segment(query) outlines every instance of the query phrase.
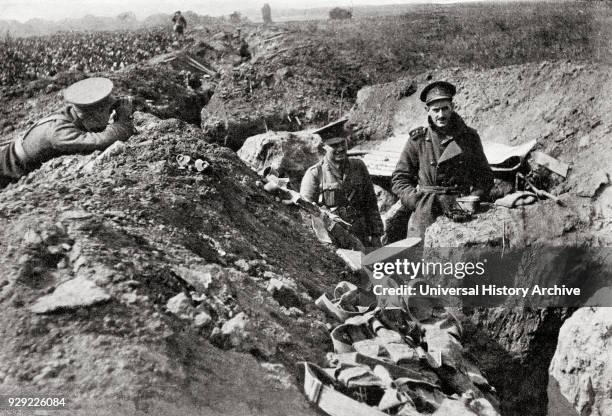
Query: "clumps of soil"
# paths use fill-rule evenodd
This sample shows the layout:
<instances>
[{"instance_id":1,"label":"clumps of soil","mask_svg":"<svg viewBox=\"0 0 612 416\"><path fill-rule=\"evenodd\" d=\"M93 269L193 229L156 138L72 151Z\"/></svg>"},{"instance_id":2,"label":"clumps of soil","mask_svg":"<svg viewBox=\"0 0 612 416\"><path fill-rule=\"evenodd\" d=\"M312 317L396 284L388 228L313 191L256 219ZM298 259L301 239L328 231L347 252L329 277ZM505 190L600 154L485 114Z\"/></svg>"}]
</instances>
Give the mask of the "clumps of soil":
<instances>
[{"instance_id":1,"label":"clumps of soil","mask_svg":"<svg viewBox=\"0 0 612 416\"><path fill-rule=\"evenodd\" d=\"M351 107L359 89L369 82L366 70L359 65L350 52L337 49L320 34L311 33L306 37L302 31L272 26L268 27L249 28L246 38L252 58L224 72L210 102L202 111L202 128L213 140L237 150L247 137L271 130L295 131L322 124L339 117Z\"/></svg>"},{"instance_id":2,"label":"clumps of soil","mask_svg":"<svg viewBox=\"0 0 612 416\"><path fill-rule=\"evenodd\" d=\"M199 129L176 119L163 120L143 113L135 113L138 134L108 155L68 156L56 159L4 190L0 211L2 249L0 299L5 315L0 333L8 341L0 346L0 390L62 391L85 408L117 397L140 411L168 408L171 415L184 406L188 415L209 406L228 409L231 400L221 398L231 391L233 401L254 401L269 414L309 414L308 406L290 380L294 362L305 359L319 363L330 344L322 315L313 302L345 269L333 252L317 243L301 213L274 200L255 185L257 176L228 149L207 143ZM91 282L110 297L106 302L88 305L86 292L77 294L68 308L56 295L74 278ZM205 160L209 166L202 172L190 165L180 170L177 155ZM286 406L262 402L276 395L287 397ZM32 309L45 297L48 313L36 314ZM238 381L245 376L262 384L255 388L248 381ZM233 350L223 353L211 345Z\"/></svg>"}]
</instances>

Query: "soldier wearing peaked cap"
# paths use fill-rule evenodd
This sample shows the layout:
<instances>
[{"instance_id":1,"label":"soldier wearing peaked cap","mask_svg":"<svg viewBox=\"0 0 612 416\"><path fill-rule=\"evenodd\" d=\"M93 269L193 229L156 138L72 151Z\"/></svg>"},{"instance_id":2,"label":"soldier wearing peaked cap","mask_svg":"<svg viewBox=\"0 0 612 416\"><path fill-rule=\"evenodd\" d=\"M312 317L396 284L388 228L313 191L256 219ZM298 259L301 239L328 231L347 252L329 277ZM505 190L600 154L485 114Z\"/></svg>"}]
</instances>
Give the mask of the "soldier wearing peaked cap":
<instances>
[{"instance_id":1,"label":"soldier wearing peaked cap","mask_svg":"<svg viewBox=\"0 0 612 416\"><path fill-rule=\"evenodd\" d=\"M363 245L376 247L380 246L380 238L384 231L373 186L366 165L359 159L352 159L347 156L348 146L347 139L350 133L345 127L347 119L340 119L314 132L321 136L326 154L320 162L309 168L302 179L300 193L304 199L325 207L338 215L345 221L351 224L351 232L361 241Z\"/></svg>"},{"instance_id":2,"label":"soldier wearing peaked cap","mask_svg":"<svg viewBox=\"0 0 612 416\"><path fill-rule=\"evenodd\" d=\"M116 141L125 140L131 136L134 130L131 120L132 109L131 100L127 99L116 100L110 97L114 85L111 80L104 78L89 78L71 85L62 93L67 104L61 111L52 114L38 121L16 140L0 145L0 188L14 181L39 167L45 162L60 155L87 153L106 148Z\"/></svg>"},{"instance_id":3,"label":"soldier wearing peaked cap","mask_svg":"<svg viewBox=\"0 0 612 416\"><path fill-rule=\"evenodd\" d=\"M421 101L425 103L428 119L428 127L419 127L409 133L410 138L404 148L392 177L392 189L406 207L413 211L408 226L407 237L423 237L427 227L433 223L438 216L452 212L458 196L473 195L484 199L493 185L493 175L483 151L480 138L477 131L467 126L463 120L454 110L453 98L456 92L455 86L445 81L438 81L425 86L420 95Z\"/></svg>"}]
</instances>

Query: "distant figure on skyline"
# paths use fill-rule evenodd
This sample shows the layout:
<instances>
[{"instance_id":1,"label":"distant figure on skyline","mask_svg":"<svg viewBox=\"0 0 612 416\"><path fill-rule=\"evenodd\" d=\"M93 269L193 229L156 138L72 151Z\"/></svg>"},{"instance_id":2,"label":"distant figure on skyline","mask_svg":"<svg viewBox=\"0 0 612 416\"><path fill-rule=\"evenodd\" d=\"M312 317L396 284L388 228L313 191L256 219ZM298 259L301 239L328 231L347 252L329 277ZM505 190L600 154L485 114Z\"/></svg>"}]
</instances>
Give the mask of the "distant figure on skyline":
<instances>
[{"instance_id":1,"label":"distant figure on skyline","mask_svg":"<svg viewBox=\"0 0 612 416\"><path fill-rule=\"evenodd\" d=\"M173 29L175 33L178 38L182 38L184 35L184 31L187 25L187 23L180 11L176 11L172 19L172 21L174 24Z\"/></svg>"},{"instance_id":2,"label":"distant figure on skyline","mask_svg":"<svg viewBox=\"0 0 612 416\"><path fill-rule=\"evenodd\" d=\"M270 24L272 23L271 12L271 8L269 4L265 3L262 8L261 11L264 24Z\"/></svg>"},{"instance_id":3,"label":"distant figure on skyline","mask_svg":"<svg viewBox=\"0 0 612 416\"><path fill-rule=\"evenodd\" d=\"M237 24L241 23L242 19L242 17L240 13L236 11L235 11L229 15L230 21L232 23Z\"/></svg>"},{"instance_id":4,"label":"distant figure on skyline","mask_svg":"<svg viewBox=\"0 0 612 416\"><path fill-rule=\"evenodd\" d=\"M477 131L469 127L455 111L453 99L456 93L456 86L443 80L429 83L422 91L420 97L427 113L427 126L412 129L391 178L392 190L412 213L408 224L407 237L424 237L427 227L435 222L437 217L445 215L451 218L461 213L461 209L457 212L457 197L468 195L486 199L494 183L493 174L483 150L482 144Z\"/></svg>"}]
</instances>

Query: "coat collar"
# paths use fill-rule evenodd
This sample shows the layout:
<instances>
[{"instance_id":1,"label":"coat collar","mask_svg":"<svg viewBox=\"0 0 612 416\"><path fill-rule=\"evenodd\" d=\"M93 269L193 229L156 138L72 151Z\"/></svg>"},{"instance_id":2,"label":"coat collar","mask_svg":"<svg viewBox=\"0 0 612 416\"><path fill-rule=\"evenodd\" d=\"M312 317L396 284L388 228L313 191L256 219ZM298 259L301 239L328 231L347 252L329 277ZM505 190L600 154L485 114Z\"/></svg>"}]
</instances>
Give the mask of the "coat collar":
<instances>
[{"instance_id":1,"label":"coat collar","mask_svg":"<svg viewBox=\"0 0 612 416\"><path fill-rule=\"evenodd\" d=\"M451 122L449 127L445 133L435 126L430 118L428 116L430 140L436 140L440 147L444 149L440 155L437 162L439 164L454 158L460 155L464 152L462 140L455 140L461 137L468 128L462 118L457 113L453 112L451 116Z\"/></svg>"}]
</instances>

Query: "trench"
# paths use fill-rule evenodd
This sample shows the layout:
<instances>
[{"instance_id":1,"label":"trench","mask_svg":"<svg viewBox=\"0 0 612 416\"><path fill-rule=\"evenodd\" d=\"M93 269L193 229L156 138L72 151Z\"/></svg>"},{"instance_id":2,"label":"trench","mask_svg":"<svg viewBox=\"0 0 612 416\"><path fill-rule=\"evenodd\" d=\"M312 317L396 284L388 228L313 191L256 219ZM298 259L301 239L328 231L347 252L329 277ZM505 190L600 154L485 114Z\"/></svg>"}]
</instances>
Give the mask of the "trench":
<instances>
[{"instance_id":1,"label":"trench","mask_svg":"<svg viewBox=\"0 0 612 416\"><path fill-rule=\"evenodd\" d=\"M480 309L469 312L466 322L465 346L476 359L481 369L496 388L501 401L502 414L508 416L523 415L546 416L548 411L548 369L556 347L560 327L567 318L571 316L571 310L550 309L540 310L504 310ZM177 93L167 107L151 108L141 108L161 118L177 118L198 127L202 125L201 112L214 96L214 92L193 92L184 97ZM260 118L238 127L229 147L233 150L237 150L246 138L262 132L262 126L270 119ZM300 127L296 124L288 124L282 116L268 127L272 129L281 128L295 131ZM377 180L376 184L385 189L389 189L389 181ZM142 98L153 99L160 96L144 94ZM536 330L526 332L525 327L535 326ZM206 258L206 255L194 250L201 257ZM194 247L201 245L199 241L194 241ZM517 352L516 347L520 343L522 348ZM506 114L510 119L514 116Z\"/></svg>"},{"instance_id":2,"label":"trench","mask_svg":"<svg viewBox=\"0 0 612 416\"><path fill-rule=\"evenodd\" d=\"M496 391L500 400L500 411L503 416L547 416L551 405L557 402L549 403L549 367L556 350L560 328L571 315L574 310L565 308L525 309L481 309L467 311L467 317L464 323L466 331L462 340L468 354L475 359L479 367ZM234 134L230 143L224 143L236 152L248 137L265 132L261 127L267 120L262 119L258 120L250 120L245 124L234 128ZM394 224L395 234L391 236L391 242L403 238L401 230L405 229L408 219L407 215ZM388 178L374 177L373 183L390 193L390 182ZM298 130L298 126L289 125L282 118L270 126L290 131ZM558 396L550 399L557 400Z\"/></svg>"}]
</instances>

